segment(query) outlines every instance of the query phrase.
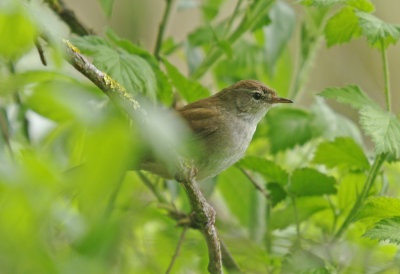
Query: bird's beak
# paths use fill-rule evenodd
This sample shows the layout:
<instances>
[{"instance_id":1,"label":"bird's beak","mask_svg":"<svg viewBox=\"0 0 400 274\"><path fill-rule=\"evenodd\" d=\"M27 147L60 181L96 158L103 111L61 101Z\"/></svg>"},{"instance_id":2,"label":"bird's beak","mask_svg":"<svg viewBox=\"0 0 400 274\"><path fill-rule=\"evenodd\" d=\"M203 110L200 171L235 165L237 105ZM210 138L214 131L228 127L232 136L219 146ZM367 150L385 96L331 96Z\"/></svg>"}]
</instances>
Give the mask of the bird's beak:
<instances>
[{"instance_id":1,"label":"bird's beak","mask_svg":"<svg viewBox=\"0 0 400 274\"><path fill-rule=\"evenodd\" d=\"M273 97L270 101L270 103L274 104L277 103L293 103L293 101L289 99L278 97Z\"/></svg>"}]
</instances>

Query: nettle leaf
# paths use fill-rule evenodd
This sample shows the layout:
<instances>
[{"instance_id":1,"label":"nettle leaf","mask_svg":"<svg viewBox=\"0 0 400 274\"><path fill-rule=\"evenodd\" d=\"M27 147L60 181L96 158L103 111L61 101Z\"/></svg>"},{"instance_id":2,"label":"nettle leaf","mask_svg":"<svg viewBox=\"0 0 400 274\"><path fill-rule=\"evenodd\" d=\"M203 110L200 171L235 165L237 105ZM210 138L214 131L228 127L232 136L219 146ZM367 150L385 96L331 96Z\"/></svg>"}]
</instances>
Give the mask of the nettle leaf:
<instances>
[{"instance_id":1,"label":"nettle leaf","mask_svg":"<svg viewBox=\"0 0 400 274\"><path fill-rule=\"evenodd\" d=\"M337 199L338 203L338 208L343 211L348 208L352 207L362 191L366 178L365 173L350 173L352 172L346 174L341 178L340 183L338 187Z\"/></svg>"},{"instance_id":2,"label":"nettle leaf","mask_svg":"<svg viewBox=\"0 0 400 274\"><path fill-rule=\"evenodd\" d=\"M110 40L112 42L117 46L125 50L131 54L140 56L148 62L152 68L156 76L158 88L157 94L160 101L168 105L172 103L173 98L172 87L169 82L169 80L165 73L161 70L158 62L154 56L144 49L138 46L133 44L131 41L124 39L119 38L113 31L110 27L106 31L107 36Z\"/></svg>"},{"instance_id":3,"label":"nettle leaf","mask_svg":"<svg viewBox=\"0 0 400 274\"><path fill-rule=\"evenodd\" d=\"M292 35L294 29L295 23L295 13L291 6L286 3L282 1L278 1L271 9L269 14L271 19L271 24L263 28L263 32L265 37L265 43L266 59L268 66L270 76L274 70L277 61L281 55Z\"/></svg>"},{"instance_id":4,"label":"nettle leaf","mask_svg":"<svg viewBox=\"0 0 400 274\"><path fill-rule=\"evenodd\" d=\"M111 17L110 16L112 12L112 9L114 1L115 0L98 0L100 3L103 9L103 10L107 17Z\"/></svg>"},{"instance_id":5,"label":"nettle leaf","mask_svg":"<svg viewBox=\"0 0 400 274\"><path fill-rule=\"evenodd\" d=\"M362 219L369 218L378 221L384 219L395 217L400 215L400 199L388 197L377 197L373 198L372 197L359 213L357 216L357 219Z\"/></svg>"},{"instance_id":6,"label":"nettle leaf","mask_svg":"<svg viewBox=\"0 0 400 274\"><path fill-rule=\"evenodd\" d=\"M313 162L319 164L323 164L330 168L336 167L352 169L369 169L369 163L362 149L357 144L354 140L350 138L338 137L334 141L330 142L331 141L320 143L316 151Z\"/></svg>"},{"instance_id":7,"label":"nettle leaf","mask_svg":"<svg viewBox=\"0 0 400 274\"><path fill-rule=\"evenodd\" d=\"M281 184L277 183L268 183L267 185L267 189L269 193L269 198L271 202L272 207L276 206L277 204L286 198L287 194Z\"/></svg>"},{"instance_id":8,"label":"nettle leaf","mask_svg":"<svg viewBox=\"0 0 400 274\"><path fill-rule=\"evenodd\" d=\"M302 145L314 137L316 132L312 122L313 118L313 115L304 110L294 108L281 107L277 108L272 108L268 113L266 117L266 123L268 126L268 130L267 135L271 145L271 152L276 153L282 150L293 147L297 145Z\"/></svg>"},{"instance_id":9,"label":"nettle leaf","mask_svg":"<svg viewBox=\"0 0 400 274\"><path fill-rule=\"evenodd\" d=\"M373 101L357 86L351 85L342 88L337 88L335 87L331 88L327 88L318 95L330 99L334 99L341 103L349 104L353 107L358 110L367 105L368 106L379 108L379 106Z\"/></svg>"},{"instance_id":10,"label":"nettle leaf","mask_svg":"<svg viewBox=\"0 0 400 274\"><path fill-rule=\"evenodd\" d=\"M174 85L182 97L189 103L206 97L210 95L209 90L204 87L196 81L191 80L187 78L182 74L179 71L175 66L170 63L165 59L162 60L165 66L167 73L171 80L173 85Z\"/></svg>"},{"instance_id":11,"label":"nettle leaf","mask_svg":"<svg viewBox=\"0 0 400 274\"><path fill-rule=\"evenodd\" d=\"M375 225L372 229L370 229L362 236L367 237L368 237L372 239L376 239L380 241L384 241L386 240L392 243L396 244L400 244L400 216L396 217L395 217L388 219L384 219L377 223Z\"/></svg>"},{"instance_id":12,"label":"nettle leaf","mask_svg":"<svg viewBox=\"0 0 400 274\"><path fill-rule=\"evenodd\" d=\"M157 83L156 76L151 66L145 59L138 55L132 54L121 48L114 48L109 42L102 38L93 36L86 36L73 39L73 43L77 45L81 51L93 57L93 64L101 70L105 72L127 89L128 92L136 94L141 93L152 99L155 99L157 94Z\"/></svg>"},{"instance_id":13,"label":"nettle leaf","mask_svg":"<svg viewBox=\"0 0 400 274\"><path fill-rule=\"evenodd\" d=\"M304 168L300 169L296 169L291 176L290 183L288 190L292 195L299 196L317 196L327 194L332 194L336 193L335 183L335 179L320 172L314 169L308 168Z\"/></svg>"},{"instance_id":14,"label":"nettle leaf","mask_svg":"<svg viewBox=\"0 0 400 274\"><path fill-rule=\"evenodd\" d=\"M328 20L324 32L327 43L327 47L330 47L336 44L341 44L349 41L354 37L358 37L361 33L361 29L358 23L358 18L353 8L349 7L344 7L338 12Z\"/></svg>"},{"instance_id":15,"label":"nettle leaf","mask_svg":"<svg viewBox=\"0 0 400 274\"><path fill-rule=\"evenodd\" d=\"M364 106L360 111L360 122L366 134L370 136L375 144L375 149L377 153L390 153L394 154L397 159L400 155L400 122L394 114L389 112L385 112L378 108L374 108L369 106Z\"/></svg>"},{"instance_id":16,"label":"nettle leaf","mask_svg":"<svg viewBox=\"0 0 400 274\"><path fill-rule=\"evenodd\" d=\"M255 171L259 173L265 177L266 181L270 182L274 182L278 183L282 185L286 185L288 181L288 173L279 166L273 162L264 158L253 156L247 156L239 161L237 164L239 167Z\"/></svg>"},{"instance_id":17,"label":"nettle leaf","mask_svg":"<svg viewBox=\"0 0 400 274\"><path fill-rule=\"evenodd\" d=\"M382 41L383 41L385 48L391 44L396 44L400 37L400 27L385 22L381 20L375 16L365 12L359 11L355 13L359 19L359 24L361 28L364 35L366 35L368 42L373 46L377 46Z\"/></svg>"}]
</instances>

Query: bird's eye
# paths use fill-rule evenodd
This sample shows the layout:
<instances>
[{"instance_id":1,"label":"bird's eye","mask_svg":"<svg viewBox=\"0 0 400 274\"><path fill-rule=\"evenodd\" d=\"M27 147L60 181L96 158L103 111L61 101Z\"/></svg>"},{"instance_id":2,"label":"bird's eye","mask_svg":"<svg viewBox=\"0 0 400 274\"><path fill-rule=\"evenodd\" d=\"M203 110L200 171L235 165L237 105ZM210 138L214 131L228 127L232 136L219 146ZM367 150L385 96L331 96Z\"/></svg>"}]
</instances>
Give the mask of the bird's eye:
<instances>
[{"instance_id":1,"label":"bird's eye","mask_svg":"<svg viewBox=\"0 0 400 274\"><path fill-rule=\"evenodd\" d=\"M261 93L255 92L257 93L253 93L253 98L256 100L260 100L262 97Z\"/></svg>"}]
</instances>

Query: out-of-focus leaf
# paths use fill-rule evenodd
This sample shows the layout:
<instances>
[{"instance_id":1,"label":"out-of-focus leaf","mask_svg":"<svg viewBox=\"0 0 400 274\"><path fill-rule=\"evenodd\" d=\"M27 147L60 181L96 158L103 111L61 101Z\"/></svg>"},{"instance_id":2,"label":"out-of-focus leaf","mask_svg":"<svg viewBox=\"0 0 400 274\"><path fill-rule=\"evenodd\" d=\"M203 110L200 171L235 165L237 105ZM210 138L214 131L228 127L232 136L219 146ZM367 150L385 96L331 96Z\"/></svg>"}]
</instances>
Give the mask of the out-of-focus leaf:
<instances>
[{"instance_id":1,"label":"out-of-focus leaf","mask_svg":"<svg viewBox=\"0 0 400 274\"><path fill-rule=\"evenodd\" d=\"M179 0L178 3L177 9L180 11L180 10L184 10L189 9L196 8L198 7L200 3L198 1L194 0Z\"/></svg>"},{"instance_id":2,"label":"out-of-focus leaf","mask_svg":"<svg viewBox=\"0 0 400 274\"><path fill-rule=\"evenodd\" d=\"M277 204L286 198L287 194L281 184L277 183L268 183L267 185L267 189L269 192L269 198L271 202L272 207L276 206Z\"/></svg>"},{"instance_id":3,"label":"out-of-focus leaf","mask_svg":"<svg viewBox=\"0 0 400 274\"><path fill-rule=\"evenodd\" d=\"M206 97L210 95L210 92L204 87L197 82L189 79L179 72L179 70L165 59L164 58L163 62L165 66L167 73L171 80L173 84L184 99L189 103Z\"/></svg>"},{"instance_id":4,"label":"out-of-focus leaf","mask_svg":"<svg viewBox=\"0 0 400 274\"><path fill-rule=\"evenodd\" d=\"M306 111L300 109L283 107L272 108L268 113L266 117L266 123L268 126L268 131L267 136L269 139L271 146L271 152L276 153L279 151L294 147L295 146L304 144L315 136L315 130L312 123L313 116Z\"/></svg>"},{"instance_id":5,"label":"out-of-focus leaf","mask_svg":"<svg viewBox=\"0 0 400 274\"><path fill-rule=\"evenodd\" d=\"M331 17L327 23L324 31L327 42L327 46L330 47L336 44L341 44L350 41L354 37L358 37L361 33L361 29L358 24L358 18L353 8L349 7L344 7L341 11L337 12L334 16Z\"/></svg>"},{"instance_id":6,"label":"out-of-focus leaf","mask_svg":"<svg viewBox=\"0 0 400 274\"><path fill-rule=\"evenodd\" d=\"M377 153L390 153L394 154L397 159L400 155L400 122L398 118L392 113L383 111L379 108L369 107L371 106L366 106L361 109L360 114L360 122L366 134L370 136L375 144L375 149Z\"/></svg>"},{"instance_id":7,"label":"out-of-focus leaf","mask_svg":"<svg viewBox=\"0 0 400 274\"><path fill-rule=\"evenodd\" d=\"M326 165L328 168L339 167L349 169L361 169L365 170L369 169L369 163L366 157L361 148L357 145L353 139L349 138L342 138L338 137L333 142L329 141L321 143L318 147L315 153L314 159L314 163Z\"/></svg>"},{"instance_id":8,"label":"out-of-focus leaf","mask_svg":"<svg viewBox=\"0 0 400 274\"><path fill-rule=\"evenodd\" d=\"M286 257L285 261L283 262L282 273L300 273L329 274L329 271L325 268L325 264L324 260L315 254L307 250L299 249L294 252Z\"/></svg>"},{"instance_id":9,"label":"out-of-focus leaf","mask_svg":"<svg viewBox=\"0 0 400 274\"><path fill-rule=\"evenodd\" d=\"M365 106L378 107L378 105L373 101L357 86L350 85L343 88L327 88L318 95L330 99L334 99L341 103L349 104L356 109L360 109Z\"/></svg>"},{"instance_id":10,"label":"out-of-focus leaf","mask_svg":"<svg viewBox=\"0 0 400 274\"><path fill-rule=\"evenodd\" d=\"M311 108L311 112L314 116L313 123L316 129L321 132L322 137L326 138L328 140L332 140L339 136L346 136L350 137L359 144L362 145L363 143L361 132L357 125L352 121L348 118L333 111L326 103L322 98L316 98L315 102Z\"/></svg>"},{"instance_id":11,"label":"out-of-focus leaf","mask_svg":"<svg viewBox=\"0 0 400 274\"><path fill-rule=\"evenodd\" d=\"M223 0L204 0L202 6L202 10L206 21L209 21L213 19L217 16L220 9L221 4L225 1Z\"/></svg>"},{"instance_id":12,"label":"out-of-focus leaf","mask_svg":"<svg viewBox=\"0 0 400 274\"><path fill-rule=\"evenodd\" d=\"M379 45L380 41L383 41L384 46L387 47L391 44L396 44L400 37L400 27L392 24L387 23L381 20L375 16L365 12L359 11L355 13L359 19L359 24L361 28L364 35L366 35L368 41L370 45L375 46Z\"/></svg>"},{"instance_id":13,"label":"out-of-focus leaf","mask_svg":"<svg viewBox=\"0 0 400 274\"><path fill-rule=\"evenodd\" d=\"M269 13L271 20L271 24L263 28L263 30L265 37L265 41L266 61L268 66L269 74L273 75L276 63L277 62L291 37L294 29L295 23L295 14L292 8L285 2L281 1L277 1L271 9Z\"/></svg>"},{"instance_id":14,"label":"out-of-focus leaf","mask_svg":"<svg viewBox=\"0 0 400 274\"><path fill-rule=\"evenodd\" d=\"M239 167L255 171L259 173L264 176L267 182L275 182L281 185L286 185L288 181L288 175L286 171L285 171L279 166L273 162L264 158L261 158L253 156L247 156L239 161L237 164Z\"/></svg>"},{"instance_id":15,"label":"out-of-focus leaf","mask_svg":"<svg viewBox=\"0 0 400 274\"><path fill-rule=\"evenodd\" d=\"M332 194L336 193L335 182L334 178L321 173L314 169L308 168L301 169L296 169L291 176L290 183L288 190L290 194L297 196L317 196L327 194Z\"/></svg>"},{"instance_id":16,"label":"out-of-focus leaf","mask_svg":"<svg viewBox=\"0 0 400 274\"><path fill-rule=\"evenodd\" d=\"M246 227L250 224L250 220L253 198L252 194L256 191L253 185L249 182L247 177L238 169L234 167L232 167L227 170L219 175L218 178L217 188L221 193L232 214L237 217L241 225Z\"/></svg>"},{"instance_id":17,"label":"out-of-focus leaf","mask_svg":"<svg viewBox=\"0 0 400 274\"><path fill-rule=\"evenodd\" d=\"M205 44L209 45L211 40L213 42L219 42L216 39L223 37L224 31L224 26L220 24L212 28L209 26L204 27L200 27L195 30L188 35L188 39L189 43L193 46L201 46Z\"/></svg>"},{"instance_id":18,"label":"out-of-focus leaf","mask_svg":"<svg viewBox=\"0 0 400 274\"><path fill-rule=\"evenodd\" d=\"M363 188L366 179L366 175L363 173L348 173L342 178L338 187L338 192L337 196L338 200L338 207L343 211L354 205L354 203L359 196Z\"/></svg>"},{"instance_id":19,"label":"out-of-focus leaf","mask_svg":"<svg viewBox=\"0 0 400 274\"><path fill-rule=\"evenodd\" d=\"M107 17L110 17L112 12L112 8L113 6L114 0L98 0L100 3Z\"/></svg>"},{"instance_id":20,"label":"out-of-focus leaf","mask_svg":"<svg viewBox=\"0 0 400 274\"><path fill-rule=\"evenodd\" d=\"M128 40L119 38L112 30L113 29L108 28L106 32L108 38L116 45L131 54L140 56L148 62L152 68L156 76L157 84L158 88L157 92L157 96L160 100L162 102L168 105L172 103L172 88L168 80L168 78L165 74L160 68L159 63L154 56L142 48L134 44Z\"/></svg>"},{"instance_id":21,"label":"out-of-focus leaf","mask_svg":"<svg viewBox=\"0 0 400 274\"><path fill-rule=\"evenodd\" d=\"M345 4L352 7L368 12L372 12L374 9L374 5L368 0L301 0L301 3L308 6L323 7L329 7L336 4Z\"/></svg>"},{"instance_id":22,"label":"out-of-focus leaf","mask_svg":"<svg viewBox=\"0 0 400 274\"><path fill-rule=\"evenodd\" d=\"M34 40L36 35L36 30L28 15L20 8L16 7L11 9L13 10L8 11L0 8L0 35L1 39L0 46L0 56L1 56L7 59L12 59L18 57L30 49L33 45Z\"/></svg>"},{"instance_id":23,"label":"out-of-focus leaf","mask_svg":"<svg viewBox=\"0 0 400 274\"><path fill-rule=\"evenodd\" d=\"M357 216L357 219L363 219L367 218L372 220L376 222L380 220L394 217L399 216L400 208L400 199L387 197L373 197L375 198L370 198L366 205L362 209Z\"/></svg>"},{"instance_id":24,"label":"out-of-focus leaf","mask_svg":"<svg viewBox=\"0 0 400 274\"><path fill-rule=\"evenodd\" d=\"M377 239L380 241L388 241L395 244L400 244L400 218L399 216L388 219L384 219L375 224L375 226L367 231L363 236L368 237L372 239Z\"/></svg>"},{"instance_id":25,"label":"out-of-focus leaf","mask_svg":"<svg viewBox=\"0 0 400 274\"><path fill-rule=\"evenodd\" d=\"M120 48L114 49L108 42L101 38L89 36L87 37L80 37L73 40L74 43L79 46L81 51L90 55L94 58L93 63L95 65L101 70L105 72L122 85L130 93L137 94L141 93L144 94L151 99L155 99L157 95L157 82L156 75L150 65L145 59L138 55L132 54L125 50Z\"/></svg>"},{"instance_id":26,"label":"out-of-focus leaf","mask_svg":"<svg viewBox=\"0 0 400 274\"><path fill-rule=\"evenodd\" d=\"M296 199L296 204L297 218L299 223L307 219L315 213L325 209L329 208L329 204L326 200L321 197L300 197ZM270 221L270 229L283 229L295 223L296 218L294 209L292 204L288 203L285 208L274 211L272 213Z\"/></svg>"}]
</instances>

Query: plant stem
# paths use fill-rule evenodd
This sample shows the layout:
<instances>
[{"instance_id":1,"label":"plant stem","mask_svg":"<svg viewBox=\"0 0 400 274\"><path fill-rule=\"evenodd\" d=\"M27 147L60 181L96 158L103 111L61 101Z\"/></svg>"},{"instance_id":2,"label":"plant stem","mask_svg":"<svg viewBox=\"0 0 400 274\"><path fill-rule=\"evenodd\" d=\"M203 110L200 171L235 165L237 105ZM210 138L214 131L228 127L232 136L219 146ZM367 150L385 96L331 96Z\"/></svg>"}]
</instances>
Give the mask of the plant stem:
<instances>
[{"instance_id":1,"label":"plant stem","mask_svg":"<svg viewBox=\"0 0 400 274\"><path fill-rule=\"evenodd\" d=\"M180 249L184 241L185 236L188 229L188 226L185 226L182 232L179 240L174 254L172 258L168 268L166 272L166 274L169 274L179 254Z\"/></svg>"},{"instance_id":2,"label":"plant stem","mask_svg":"<svg viewBox=\"0 0 400 274\"><path fill-rule=\"evenodd\" d=\"M158 188L154 186L152 182L140 171L137 171L137 173L141 179L143 183L147 186L156 197L159 202L162 203L168 204L168 202L166 198L161 194Z\"/></svg>"},{"instance_id":3,"label":"plant stem","mask_svg":"<svg viewBox=\"0 0 400 274\"><path fill-rule=\"evenodd\" d=\"M166 0L166 5L161 23L160 24L155 47L154 52L155 57L159 60L160 60L160 52L163 40L165 29L170 13L171 8L173 1L174 0Z\"/></svg>"},{"instance_id":4,"label":"plant stem","mask_svg":"<svg viewBox=\"0 0 400 274\"><path fill-rule=\"evenodd\" d=\"M368 195L369 192L382 165L387 155L383 153L378 155L377 155L373 164L369 171L368 175L362 190L355 203L353 207L350 211L344 222L334 236L333 240L337 240L343 233L356 216L361 208Z\"/></svg>"},{"instance_id":5,"label":"plant stem","mask_svg":"<svg viewBox=\"0 0 400 274\"><path fill-rule=\"evenodd\" d=\"M295 197L292 197L293 208L294 212L294 216L295 220L296 228L297 239L300 240L301 235L300 234L300 227L298 215Z\"/></svg>"},{"instance_id":6,"label":"plant stem","mask_svg":"<svg viewBox=\"0 0 400 274\"><path fill-rule=\"evenodd\" d=\"M260 184L256 181L248 171L243 168L239 168L255 187L258 190L268 199L269 197L269 192Z\"/></svg>"},{"instance_id":7,"label":"plant stem","mask_svg":"<svg viewBox=\"0 0 400 274\"><path fill-rule=\"evenodd\" d=\"M385 47L384 46L384 42L382 38L380 47L382 60L384 76L384 91L386 99L386 106L388 111L390 112L391 110L391 100L390 87L389 72L387 56Z\"/></svg>"}]
</instances>

